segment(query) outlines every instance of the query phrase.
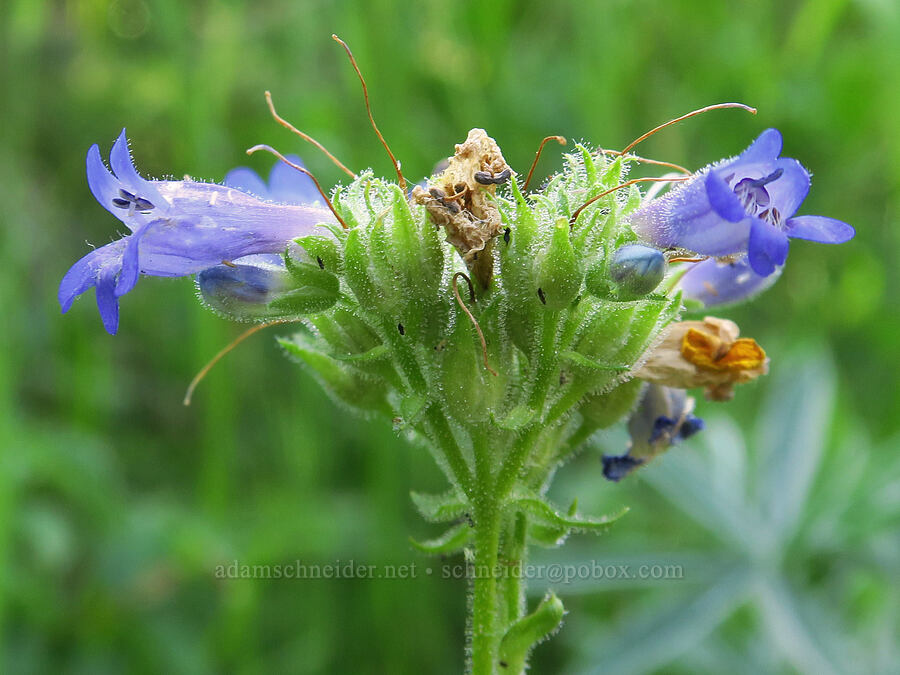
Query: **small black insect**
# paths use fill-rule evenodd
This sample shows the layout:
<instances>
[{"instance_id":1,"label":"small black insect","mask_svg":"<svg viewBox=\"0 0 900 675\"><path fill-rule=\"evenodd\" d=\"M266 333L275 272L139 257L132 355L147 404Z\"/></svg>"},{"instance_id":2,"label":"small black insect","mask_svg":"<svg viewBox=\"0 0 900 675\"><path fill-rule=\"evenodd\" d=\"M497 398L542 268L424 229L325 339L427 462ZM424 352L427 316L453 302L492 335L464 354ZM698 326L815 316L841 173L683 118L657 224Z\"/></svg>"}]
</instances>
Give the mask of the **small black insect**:
<instances>
[{"instance_id":1,"label":"small black insect","mask_svg":"<svg viewBox=\"0 0 900 675\"><path fill-rule=\"evenodd\" d=\"M538 288L538 289L537 293L542 304L546 305L546 299L543 291L542 288Z\"/></svg>"},{"instance_id":2,"label":"small black insect","mask_svg":"<svg viewBox=\"0 0 900 675\"><path fill-rule=\"evenodd\" d=\"M511 228L507 227L508 228L505 228L503 237L504 241L507 245L511 242L510 241Z\"/></svg>"},{"instance_id":3,"label":"small black insect","mask_svg":"<svg viewBox=\"0 0 900 675\"><path fill-rule=\"evenodd\" d=\"M405 335L405 329L402 323L398 323L398 330L401 336Z\"/></svg>"},{"instance_id":4,"label":"small black insect","mask_svg":"<svg viewBox=\"0 0 900 675\"><path fill-rule=\"evenodd\" d=\"M316 259L320 269L324 270L325 268L325 266L323 260L322 261L321 257L317 256Z\"/></svg>"}]
</instances>

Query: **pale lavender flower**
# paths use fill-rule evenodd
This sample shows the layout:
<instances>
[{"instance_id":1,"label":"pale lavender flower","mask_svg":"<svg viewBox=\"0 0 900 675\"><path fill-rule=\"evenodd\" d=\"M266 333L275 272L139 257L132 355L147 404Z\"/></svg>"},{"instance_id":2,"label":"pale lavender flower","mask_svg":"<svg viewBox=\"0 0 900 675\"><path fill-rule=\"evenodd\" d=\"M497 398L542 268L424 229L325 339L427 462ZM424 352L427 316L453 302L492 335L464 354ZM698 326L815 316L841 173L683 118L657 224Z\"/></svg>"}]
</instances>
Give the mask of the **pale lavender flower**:
<instances>
[{"instance_id":1,"label":"pale lavender flower","mask_svg":"<svg viewBox=\"0 0 900 675\"><path fill-rule=\"evenodd\" d=\"M703 255L724 256L746 253L749 265L759 276L769 276L786 261L789 237L834 244L846 242L855 235L854 229L842 221L820 216L793 216L807 195L810 185L810 174L796 159L778 157L782 147L782 135L775 129L767 129L738 157L709 166L691 180L681 184L662 197L652 200L630 215L630 225L637 235L645 241L662 248L684 248Z\"/></svg>"},{"instance_id":2,"label":"pale lavender flower","mask_svg":"<svg viewBox=\"0 0 900 675\"><path fill-rule=\"evenodd\" d=\"M688 438L704 428L704 421L692 414L695 401L683 390L650 383L645 387L640 400L628 423L631 442L625 454L616 456L602 455L603 476L616 483L636 468L646 463L680 441Z\"/></svg>"},{"instance_id":3,"label":"pale lavender flower","mask_svg":"<svg viewBox=\"0 0 900 675\"><path fill-rule=\"evenodd\" d=\"M67 312L77 296L92 287L96 288L97 303L104 326L110 334L115 334L118 324L118 299L134 287L140 274L169 277L190 275L227 261L233 261L249 255L281 253L294 237L312 233L318 224L335 222L331 212L318 206L287 204L265 201L266 197L287 194L289 190L280 186L285 174L273 172L279 186L267 188L266 194L254 196L255 190L240 181L247 178L246 172L237 174L232 187L195 181L152 181L142 178L133 166L124 129L113 146L110 156L111 173L104 165L97 145L92 146L87 155L87 176L90 189L96 200L130 229L131 233L90 253L76 263L62 279L58 296L62 311ZM295 186L292 194L308 198L310 194Z\"/></svg>"}]
</instances>

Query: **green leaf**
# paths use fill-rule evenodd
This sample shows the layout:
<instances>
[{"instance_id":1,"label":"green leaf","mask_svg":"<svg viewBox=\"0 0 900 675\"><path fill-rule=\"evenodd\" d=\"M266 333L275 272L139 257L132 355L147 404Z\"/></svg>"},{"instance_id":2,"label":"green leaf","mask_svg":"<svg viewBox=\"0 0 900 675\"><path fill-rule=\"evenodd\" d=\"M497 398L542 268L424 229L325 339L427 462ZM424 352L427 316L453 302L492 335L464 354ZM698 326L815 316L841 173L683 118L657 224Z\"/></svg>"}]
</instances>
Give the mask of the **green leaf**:
<instances>
[{"instance_id":1,"label":"green leaf","mask_svg":"<svg viewBox=\"0 0 900 675\"><path fill-rule=\"evenodd\" d=\"M598 517L585 517L571 516L560 512L542 497L534 496L520 496L512 499L510 503L510 508L526 513L537 525L569 531L578 531L599 533L604 532L617 520L627 513L629 509L624 507L616 513L611 515Z\"/></svg>"},{"instance_id":2,"label":"green leaf","mask_svg":"<svg viewBox=\"0 0 900 675\"><path fill-rule=\"evenodd\" d=\"M416 492L410 492L411 498L419 513L430 522L449 522L454 521L465 515L469 507L464 497L452 489L444 493L435 495Z\"/></svg>"},{"instance_id":3,"label":"green leaf","mask_svg":"<svg viewBox=\"0 0 900 675\"><path fill-rule=\"evenodd\" d=\"M466 522L451 527L438 537L430 540L420 541L410 537L409 541L415 548L424 553L431 555L446 555L458 552L463 549L469 544L473 537L473 528Z\"/></svg>"},{"instance_id":4,"label":"green leaf","mask_svg":"<svg viewBox=\"0 0 900 675\"><path fill-rule=\"evenodd\" d=\"M536 524L530 524L528 528L527 534L529 542L544 548L552 549L560 547L568 537L570 530L566 528L552 527Z\"/></svg>"},{"instance_id":5,"label":"green leaf","mask_svg":"<svg viewBox=\"0 0 900 675\"><path fill-rule=\"evenodd\" d=\"M502 639L499 649L499 663L505 672L514 673L523 672L529 652L540 642L544 640L559 629L565 612L563 604L551 590L532 613L520 619L509 628Z\"/></svg>"}]
</instances>

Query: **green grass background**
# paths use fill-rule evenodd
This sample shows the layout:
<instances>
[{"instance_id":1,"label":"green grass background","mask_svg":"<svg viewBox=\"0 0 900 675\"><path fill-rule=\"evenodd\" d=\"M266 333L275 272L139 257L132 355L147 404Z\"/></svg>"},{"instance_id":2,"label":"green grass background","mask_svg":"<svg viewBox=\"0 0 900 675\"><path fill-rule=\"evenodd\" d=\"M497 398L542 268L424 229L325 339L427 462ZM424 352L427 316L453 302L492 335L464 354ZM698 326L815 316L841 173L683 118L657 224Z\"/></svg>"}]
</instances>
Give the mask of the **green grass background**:
<instances>
[{"instance_id":1,"label":"green grass background","mask_svg":"<svg viewBox=\"0 0 900 675\"><path fill-rule=\"evenodd\" d=\"M515 169L526 171L540 138L551 133L615 149L660 122L709 103L737 100L759 107L759 116L728 110L692 120L646 141L642 153L693 167L736 153L768 125L785 133L785 155L799 157L816 175L802 212L835 216L856 225L857 239L837 248L796 241L778 286L750 305L726 312L769 350L774 376L740 391L734 405L700 407L736 434L762 426L762 436L748 441L750 462L797 464L779 456L784 437L765 433L780 390L797 385L792 373L814 373L810 388L796 390L795 412L825 387L836 392L793 445L820 444L824 460L810 471L816 486L861 475L846 504L820 497L833 511L856 513L788 552L790 587L823 606L842 639L867 656L896 654L900 523L897 269L900 232L900 9L893 0L516 2L504 0L450 3L119 0L5 0L0 6L0 374L0 667L3 672L454 673L463 669L465 582L421 577L408 581L216 581L217 564L358 561L368 564L425 564L406 539L435 533L414 515L407 492L441 488L441 478L423 449L411 446L380 422L361 420L332 404L308 376L281 357L270 331L241 346L210 374L189 409L180 405L186 384L203 363L241 330L197 306L191 280L143 279L123 301L119 336L103 332L91 293L60 317L55 288L67 268L89 248L112 240L119 225L91 198L84 175L84 154L97 141L104 153L125 125L142 173L218 179L239 163L268 171L269 157L246 158L244 149L258 142L301 153L325 185L342 179L338 169L269 119L262 92L270 88L281 113L324 143L348 165L390 175L390 165L368 125L357 80L331 32L347 39L368 79L374 114L409 177L421 177L476 125L490 131ZM623 583L557 590L572 611L561 637L538 649L535 672L587 672L610 653L602 644L657 656L621 662L605 672L760 672L818 672L815 643L806 657L784 646L784 628L740 595L718 597L719 626L702 624L711 614L699 585ZM573 542L583 559L659 551L656 561L683 560L695 583L718 545L703 526L672 505L679 493L702 494L710 485L688 483L675 492L642 475L617 486L602 481L597 453L612 436L561 472L559 492L600 508L627 503L634 509L608 536ZM640 606L661 625L632 635L628 616ZM675 593L688 602L686 614L675 618L653 609ZM539 173L558 167L558 149L549 145ZM697 442L669 453L706 458ZM665 630L692 622L698 629L672 638ZM853 501L873 496L877 517Z\"/></svg>"}]
</instances>

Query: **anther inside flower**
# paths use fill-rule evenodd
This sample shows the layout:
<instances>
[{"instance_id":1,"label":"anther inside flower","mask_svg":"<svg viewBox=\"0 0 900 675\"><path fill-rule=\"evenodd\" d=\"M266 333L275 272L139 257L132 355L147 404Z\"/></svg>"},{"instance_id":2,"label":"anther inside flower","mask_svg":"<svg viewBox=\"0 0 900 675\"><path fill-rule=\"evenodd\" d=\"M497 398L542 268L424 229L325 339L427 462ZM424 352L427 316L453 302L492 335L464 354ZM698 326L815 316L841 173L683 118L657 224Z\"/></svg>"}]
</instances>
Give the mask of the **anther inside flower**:
<instances>
[{"instance_id":1,"label":"anther inside flower","mask_svg":"<svg viewBox=\"0 0 900 675\"><path fill-rule=\"evenodd\" d=\"M190 180L178 181L145 180L133 166L124 129L113 146L110 156L111 173L104 165L97 144L91 147L87 156L87 176L90 189L97 201L128 228L131 233L86 255L73 266L61 281L58 297L63 312L68 311L76 297L92 287L96 287L97 301L104 327L114 335L118 326L118 298L133 289L140 275L172 277L191 275L226 261L232 261L255 254L281 253L294 237L311 233L318 224L335 222L328 210L315 205L264 201L267 195L277 199L277 193L310 198L313 194L301 184L306 177L292 171L290 176L282 169L274 170L269 189L257 178L258 184L251 182L244 170L233 177L247 182L239 188Z\"/></svg>"},{"instance_id":2,"label":"anther inside flower","mask_svg":"<svg viewBox=\"0 0 900 675\"><path fill-rule=\"evenodd\" d=\"M782 146L782 135L775 129L767 129L739 156L707 167L692 180L679 185L662 197L651 201L630 216L631 228L645 241L664 248L677 247L710 256L727 256L746 253L750 267L760 276L768 276L786 261L788 250L788 238L796 238L833 244L846 242L855 235L854 229L842 221L820 216L794 216L810 188L810 174L796 159L779 157Z\"/></svg>"}]
</instances>

